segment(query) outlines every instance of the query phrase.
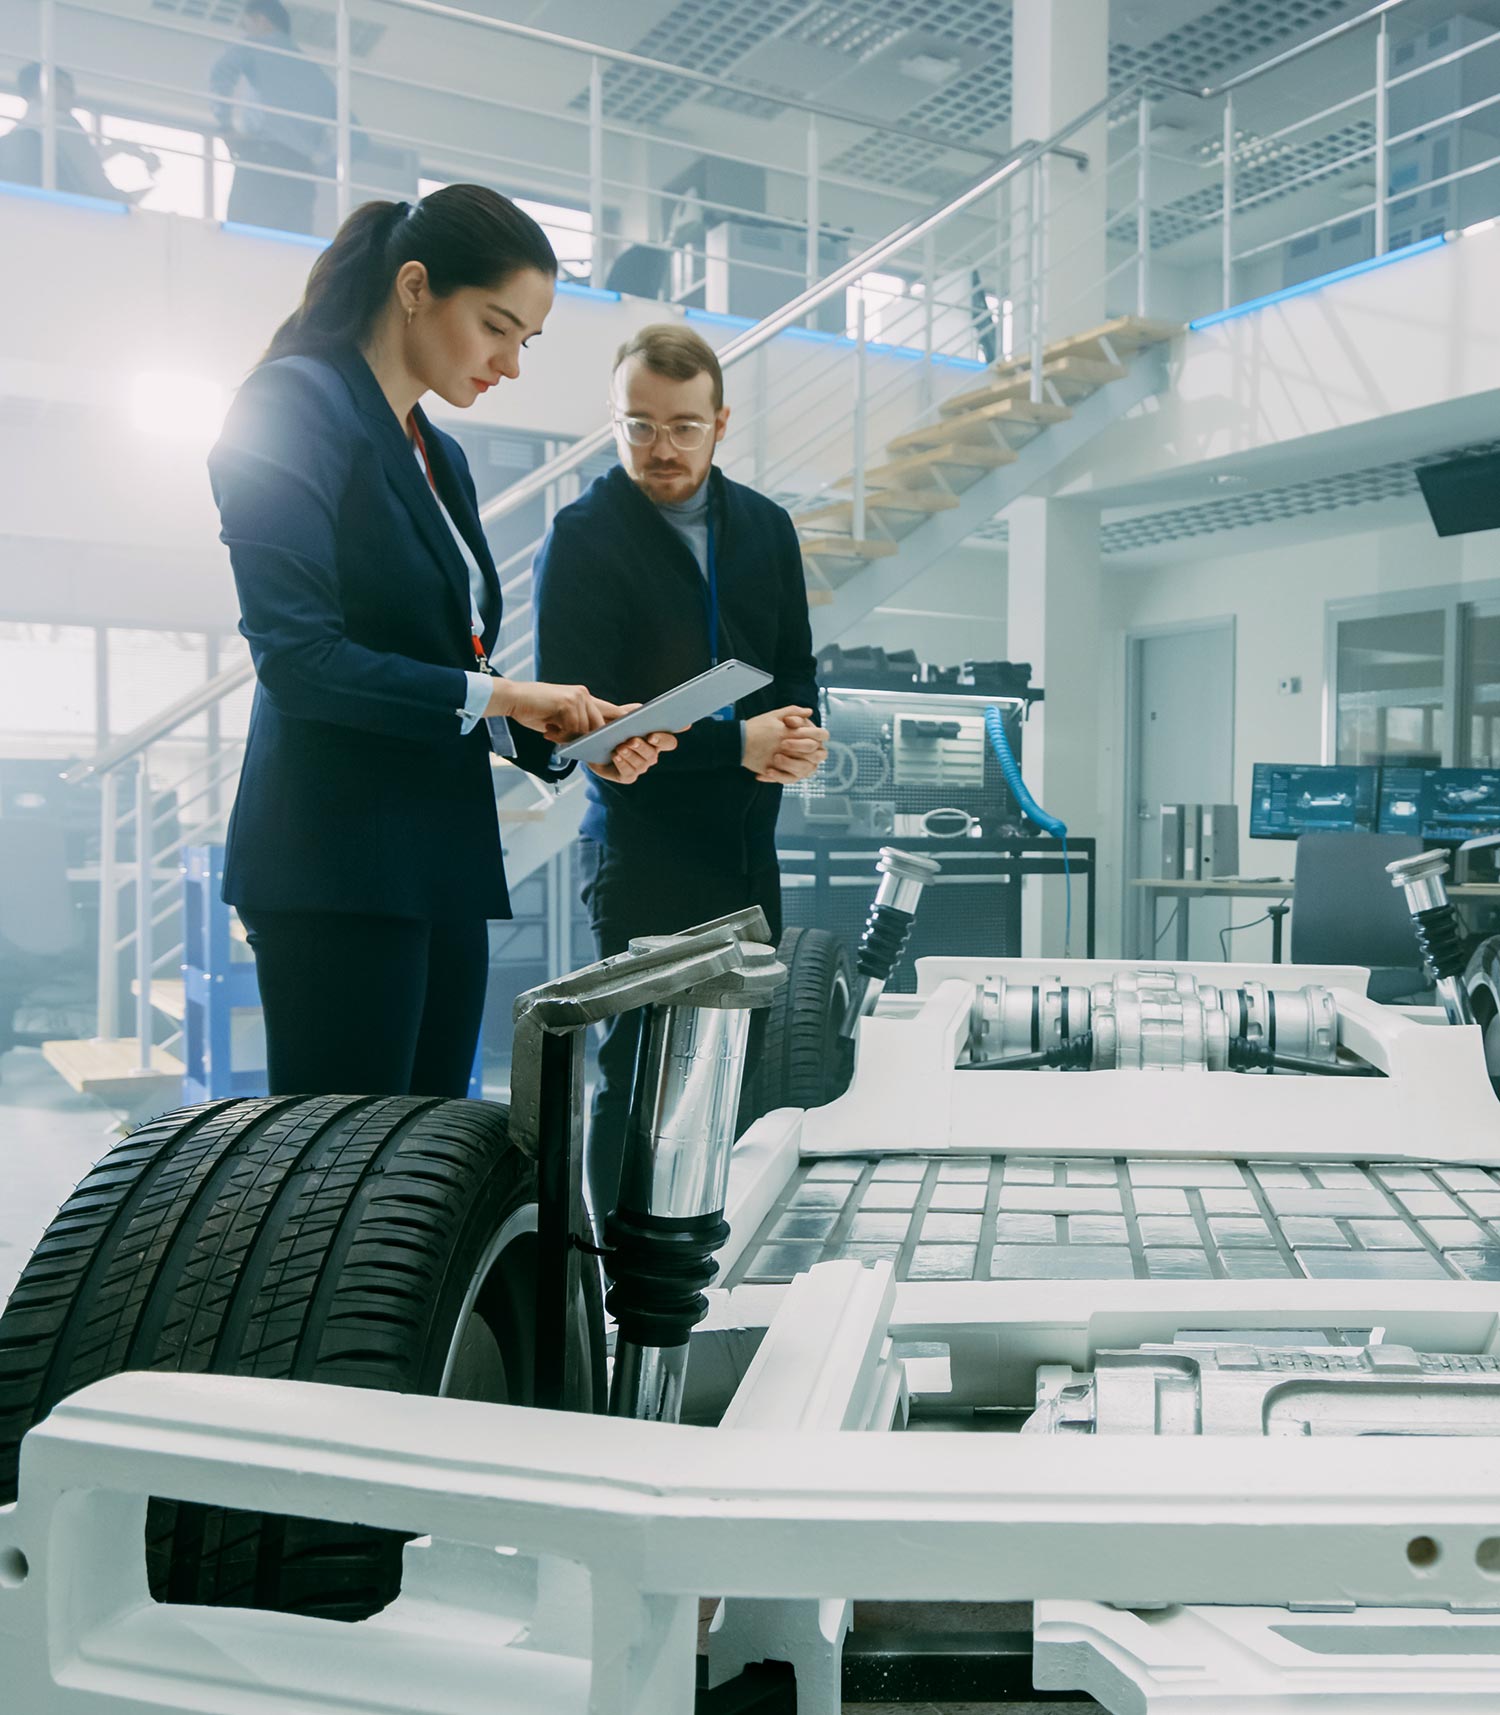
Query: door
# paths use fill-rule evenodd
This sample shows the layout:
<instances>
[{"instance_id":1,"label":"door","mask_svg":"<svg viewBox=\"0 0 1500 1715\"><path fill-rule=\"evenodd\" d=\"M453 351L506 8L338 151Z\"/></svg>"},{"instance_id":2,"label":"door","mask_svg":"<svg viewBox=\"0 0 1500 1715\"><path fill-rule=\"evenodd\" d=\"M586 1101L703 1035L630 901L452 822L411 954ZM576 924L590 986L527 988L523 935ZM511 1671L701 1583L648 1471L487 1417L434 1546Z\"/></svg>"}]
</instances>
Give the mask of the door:
<instances>
[{"instance_id":1,"label":"door","mask_svg":"<svg viewBox=\"0 0 1500 1715\"><path fill-rule=\"evenodd\" d=\"M1137 635L1129 640L1128 732L1131 744L1126 774L1133 801L1127 804L1127 868L1130 879L1162 876L1162 805L1169 803L1230 803L1233 797L1234 629L1232 620L1204 626ZM1132 957L1175 957L1178 941L1172 914L1178 902L1160 900L1153 930L1149 901L1133 887L1124 922L1135 930L1126 940ZM1228 905L1218 899L1197 899L1190 906L1189 958L1218 960L1223 956L1218 932L1229 923ZM1241 841L1247 836L1242 817Z\"/></svg>"}]
</instances>

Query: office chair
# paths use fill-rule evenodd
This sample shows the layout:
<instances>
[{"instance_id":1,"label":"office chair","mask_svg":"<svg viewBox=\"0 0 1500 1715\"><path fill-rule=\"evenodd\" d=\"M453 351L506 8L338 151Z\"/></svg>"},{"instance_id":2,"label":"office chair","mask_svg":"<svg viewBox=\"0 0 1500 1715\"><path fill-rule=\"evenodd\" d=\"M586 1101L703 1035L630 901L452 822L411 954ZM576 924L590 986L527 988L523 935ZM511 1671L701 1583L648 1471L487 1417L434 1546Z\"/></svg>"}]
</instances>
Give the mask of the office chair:
<instances>
[{"instance_id":1,"label":"office chair","mask_svg":"<svg viewBox=\"0 0 1500 1715\"><path fill-rule=\"evenodd\" d=\"M1369 998L1387 1004L1427 990L1429 985L1404 897L1392 884L1385 867L1390 862L1414 856L1427 848L1417 836L1337 832L1303 834L1297 839L1291 932L1291 960L1301 964L1356 964L1370 967Z\"/></svg>"},{"instance_id":2,"label":"office chair","mask_svg":"<svg viewBox=\"0 0 1500 1715\"><path fill-rule=\"evenodd\" d=\"M0 818L0 1054L28 1039L15 1031L15 1014L29 993L56 974L59 961L77 947L80 925L69 894L65 829L60 822L22 817Z\"/></svg>"}]
</instances>

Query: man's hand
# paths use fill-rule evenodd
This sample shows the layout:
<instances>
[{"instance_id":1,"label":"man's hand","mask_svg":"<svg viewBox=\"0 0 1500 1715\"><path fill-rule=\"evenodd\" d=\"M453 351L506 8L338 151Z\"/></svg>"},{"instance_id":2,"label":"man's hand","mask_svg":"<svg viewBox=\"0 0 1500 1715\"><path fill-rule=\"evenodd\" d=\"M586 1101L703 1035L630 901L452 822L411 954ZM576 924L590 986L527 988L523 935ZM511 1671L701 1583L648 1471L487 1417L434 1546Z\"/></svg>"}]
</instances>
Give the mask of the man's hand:
<instances>
[{"instance_id":1,"label":"man's hand","mask_svg":"<svg viewBox=\"0 0 1500 1715\"><path fill-rule=\"evenodd\" d=\"M590 770L603 779L626 785L631 784L653 766L661 754L677 748L677 738L673 732L661 731L625 741L612 751L609 763L587 763ZM633 713L641 704L635 703L620 706L619 714Z\"/></svg>"},{"instance_id":2,"label":"man's hand","mask_svg":"<svg viewBox=\"0 0 1500 1715\"><path fill-rule=\"evenodd\" d=\"M591 695L585 686L519 681L495 676L485 717L508 716L557 744L591 733L639 704L620 707Z\"/></svg>"},{"instance_id":3,"label":"man's hand","mask_svg":"<svg viewBox=\"0 0 1500 1715\"><path fill-rule=\"evenodd\" d=\"M764 783L790 784L810 776L827 756L828 732L812 724L810 708L789 706L756 717L746 722L742 765Z\"/></svg>"}]
</instances>

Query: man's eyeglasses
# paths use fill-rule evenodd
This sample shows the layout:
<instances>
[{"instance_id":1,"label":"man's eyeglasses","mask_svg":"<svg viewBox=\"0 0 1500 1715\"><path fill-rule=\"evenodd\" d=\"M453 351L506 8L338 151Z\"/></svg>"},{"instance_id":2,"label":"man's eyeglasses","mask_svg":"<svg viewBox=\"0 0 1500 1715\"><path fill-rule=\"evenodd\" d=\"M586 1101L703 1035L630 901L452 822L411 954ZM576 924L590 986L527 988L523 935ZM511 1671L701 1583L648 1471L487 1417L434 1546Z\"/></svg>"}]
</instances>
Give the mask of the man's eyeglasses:
<instances>
[{"instance_id":1,"label":"man's eyeglasses","mask_svg":"<svg viewBox=\"0 0 1500 1715\"><path fill-rule=\"evenodd\" d=\"M681 451L694 451L701 448L715 426L712 422L693 419L684 419L665 424L658 424L651 419L615 414L614 421L621 429L627 442L634 447L645 447L653 445L659 434L665 432L674 448Z\"/></svg>"}]
</instances>

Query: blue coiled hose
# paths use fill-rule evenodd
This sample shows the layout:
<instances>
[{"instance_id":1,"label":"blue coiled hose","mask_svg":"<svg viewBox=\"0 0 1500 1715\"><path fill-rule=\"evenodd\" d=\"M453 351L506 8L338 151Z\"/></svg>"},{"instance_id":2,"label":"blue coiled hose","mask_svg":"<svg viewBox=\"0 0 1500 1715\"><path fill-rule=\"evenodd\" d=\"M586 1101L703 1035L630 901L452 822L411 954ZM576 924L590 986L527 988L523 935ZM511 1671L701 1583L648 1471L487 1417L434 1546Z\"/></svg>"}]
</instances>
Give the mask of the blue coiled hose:
<instances>
[{"instance_id":1,"label":"blue coiled hose","mask_svg":"<svg viewBox=\"0 0 1500 1715\"><path fill-rule=\"evenodd\" d=\"M993 705L986 710L985 729L1008 788L1027 817L1061 842L1065 887L1065 957L1070 955L1071 931L1071 878L1067 842L1067 826L1063 821L1044 810L1036 801L1025 784L1018 764L1009 744L1001 711Z\"/></svg>"}]
</instances>

